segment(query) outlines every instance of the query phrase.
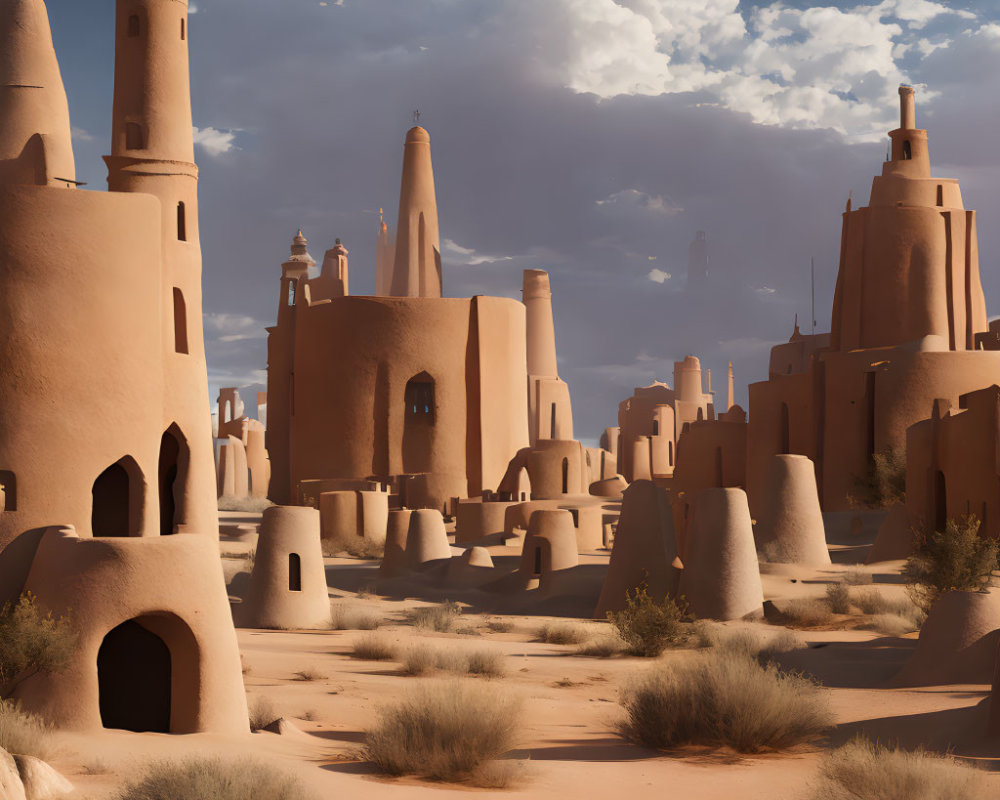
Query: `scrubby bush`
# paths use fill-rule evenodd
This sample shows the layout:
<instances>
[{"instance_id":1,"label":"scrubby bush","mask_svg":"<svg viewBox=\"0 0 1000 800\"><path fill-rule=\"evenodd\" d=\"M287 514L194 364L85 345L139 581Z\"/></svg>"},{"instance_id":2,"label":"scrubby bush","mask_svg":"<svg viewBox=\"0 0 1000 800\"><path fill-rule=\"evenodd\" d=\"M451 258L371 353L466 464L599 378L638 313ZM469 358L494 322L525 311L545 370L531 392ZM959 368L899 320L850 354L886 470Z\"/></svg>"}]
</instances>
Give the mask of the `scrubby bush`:
<instances>
[{"instance_id":1,"label":"scrubby bush","mask_svg":"<svg viewBox=\"0 0 1000 800\"><path fill-rule=\"evenodd\" d=\"M51 754L51 729L43 720L35 715L25 711L13 700L0 700L0 748L12 754L29 755L45 760Z\"/></svg>"},{"instance_id":2,"label":"scrubby bush","mask_svg":"<svg viewBox=\"0 0 1000 800\"><path fill-rule=\"evenodd\" d=\"M877 614L860 626L862 629L873 630L886 636L901 636L919 629L919 624L912 619L895 613L887 613L885 614Z\"/></svg>"},{"instance_id":3,"label":"scrubby bush","mask_svg":"<svg viewBox=\"0 0 1000 800\"><path fill-rule=\"evenodd\" d=\"M820 769L820 777L810 796L811 800L942 800L983 800L994 796L980 771L950 757L939 756L920 750L910 752L888 748L865 740L856 739L826 755Z\"/></svg>"},{"instance_id":4,"label":"scrubby bush","mask_svg":"<svg viewBox=\"0 0 1000 800\"><path fill-rule=\"evenodd\" d=\"M251 698L248 704L249 720L250 729L255 732L263 729L280 718L281 714L276 710L273 703L269 698L262 696L256 696Z\"/></svg>"},{"instance_id":5,"label":"scrubby bush","mask_svg":"<svg viewBox=\"0 0 1000 800\"><path fill-rule=\"evenodd\" d=\"M434 780L494 786L502 785L514 776L505 770L490 769L491 763L513 749L520 725L521 708L519 701L492 685L474 682L444 682L421 686L393 705L380 709L377 724L366 733L361 755L383 772L393 775L411 774Z\"/></svg>"},{"instance_id":6,"label":"scrubby bush","mask_svg":"<svg viewBox=\"0 0 1000 800\"><path fill-rule=\"evenodd\" d=\"M688 632L692 619L682 598L679 602L668 596L661 602L657 602L649 595L647 586L643 584L626 594L626 608L617 612L608 612L607 618L623 642L629 654L644 657L656 657L668 647L681 643Z\"/></svg>"},{"instance_id":7,"label":"scrubby bush","mask_svg":"<svg viewBox=\"0 0 1000 800\"><path fill-rule=\"evenodd\" d=\"M687 745L728 746L740 752L749 753L784 749L815 738L831 725L833 718L824 691L813 682L799 675L783 673L774 663L764 666L738 652L720 653L700 653L690 661L653 667L624 690L622 701L626 714L618 729L626 739L651 748L661 749Z\"/></svg>"},{"instance_id":8,"label":"scrubby bush","mask_svg":"<svg viewBox=\"0 0 1000 800\"><path fill-rule=\"evenodd\" d=\"M843 583L850 585L867 585L873 583L874 577L871 571L859 565L851 569L845 571L842 576Z\"/></svg>"},{"instance_id":9,"label":"scrubby bush","mask_svg":"<svg viewBox=\"0 0 1000 800\"><path fill-rule=\"evenodd\" d=\"M308 682L318 681L326 679L329 676L314 667L308 667L295 673L297 680Z\"/></svg>"},{"instance_id":10,"label":"scrubby bush","mask_svg":"<svg viewBox=\"0 0 1000 800\"><path fill-rule=\"evenodd\" d=\"M190 758L177 763L163 762L150 766L143 777L126 785L117 795L117 800L192 800L197 797L215 800L312 800L316 797L298 779L260 761L247 758L228 760L217 758Z\"/></svg>"},{"instance_id":11,"label":"scrubby bush","mask_svg":"<svg viewBox=\"0 0 1000 800\"><path fill-rule=\"evenodd\" d=\"M332 611L333 627L337 630L363 630L368 631L378 629L385 620L379 615L364 609L347 605L335 605Z\"/></svg>"},{"instance_id":12,"label":"scrubby bush","mask_svg":"<svg viewBox=\"0 0 1000 800\"><path fill-rule=\"evenodd\" d=\"M68 615L57 616L40 610L34 595L27 591L16 603L5 603L0 609L0 698L9 698L20 682L40 672L58 672L68 665L76 645L77 638Z\"/></svg>"},{"instance_id":13,"label":"scrubby bush","mask_svg":"<svg viewBox=\"0 0 1000 800\"><path fill-rule=\"evenodd\" d=\"M353 644L349 655L353 658L364 660L381 661L394 659L396 651L395 646L387 639L377 634L367 634L356 639Z\"/></svg>"},{"instance_id":14,"label":"scrubby bush","mask_svg":"<svg viewBox=\"0 0 1000 800\"><path fill-rule=\"evenodd\" d=\"M827 585L826 590L826 599L831 611L836 614L849 614L851 610L851 603L850 592L845 582L835 582Z\"/></svg>"},{"instance_id":15,"label":"scrubby bush","mask_svg":"<svg viewBox=\"0 0 1000 800\"><path fill-rule=\"evenodd\" d=\"M452 630L461 614L461 608L458 603L446 601L440 604L412 609L408 614L409 621L418 628L426 629L441 632L448 632Z\"/></svg>"},{"instance_id":16,"label":"scrubby bush","mask_svg":"<svg viewBox=\"0 0 1000 800\"><path fill-rule=\"evenodd\" d=\"M997 569L1000 541L991 537L979 537L980 521L972 514L955 519L949 519L943 532L926 529L915 532L913 553L906 563L903 572L913 601L926 612L940 595L950 591L983 591L988 587L993 571Z\"/></svg>"},{"instance_id":17,"label":"scrubby bush","mask_svg":"<svg viewBox=\"0 0 1000 800\"><path fill-rule=\"evenodd\" d=\"M385 545L384 541L377 541L361 536L353 536L322 541L322 549L324 557L332 557L342 553L345 553L353 557L368 560L381 560L384 556Z\"/></svg>"},{"instance_id":18,"label":"scrubby bush","mask_svg":"<svg viewBox=\"0 0 1000 800\"><path fill-rule=\"evenodd\" d=\"M265 498L244 497L240 498L229 496L223 496L218 499L218 511L238 512L261 513L273 504Z\"/></svg>"},{"instance_id":19,"label":"scrubby bush","mask_svg":"<svg viewBox=\"0 0 1000 800\"><path fill-rule=\"evenodd\" d=\"M490 631L500 633L507 633L513 630L514 626L512 622L497 618L487 618L484 624Z\"/></svg>"},{"instance_id":20,"label":"scrubby bush","mask_svg":"<svg viewBox=\"0 0 1000 800\"><path fill-rule=\"evenodd\" d=\"M710 647L723 656L738 655L764 663L774 660L775 656L800 648L802 644L797 635L790 631L782 629L777 630L747 626L733 627L717 623L700 621L694 624L695 634L695 642L701 647Z\"/></svg>"},{"instance_id":21,"label":"scrubby bush","mask_svg":"<svg viewBox=\"0 0 1000 800\"><path fill-rule=\"evenodd\" d=\"M780 607L780 611L785 623L791 626L808 628L829 624L832 620L832 614L829 604L818 598L799 598L783 601Z\"/></svg>"},{"instance_id":22,"label":"scrubby bush","mask_svg":"<svg viewBox=\"0 0 1000 800\"><path fill-rule=\"evenodd\" d=\"M895 449L874 454L867 470L863 475L855 476L854 484L846 499L852 508L876 510L887 508L905 500L906 480L906 456L905 451Z\"/></svg>"},{"instance_id":23,"label":"scrubby bush","mask_svg":"<svg viewBox=\"0 0 1000 800\"><path fill-rule=\"evenodd\" d=\"M557 621L543 624L536 630L536 636L538 640L545 643L562 645L569 644L579 644L587 641L593 636L589 628L581 624Z\"/></svg>"}]
</instances>

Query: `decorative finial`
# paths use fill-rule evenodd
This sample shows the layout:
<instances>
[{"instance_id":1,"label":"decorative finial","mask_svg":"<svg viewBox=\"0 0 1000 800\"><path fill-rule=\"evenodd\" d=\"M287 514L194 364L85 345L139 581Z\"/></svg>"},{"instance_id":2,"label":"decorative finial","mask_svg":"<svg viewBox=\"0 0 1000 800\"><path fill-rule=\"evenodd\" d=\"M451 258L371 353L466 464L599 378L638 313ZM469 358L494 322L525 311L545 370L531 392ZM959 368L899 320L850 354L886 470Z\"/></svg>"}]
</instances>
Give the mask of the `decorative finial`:
<instances>
[{"instance_id":1,"label":"decorative finial","mask_svg":"<svg viewBox=\"0 0 1000 800\"><path fill-rule=\"evenodd\" d=\"M341 238L337 237L335 240L335 244L338 245L342 244Z\"/></svg>"}]
</instances>

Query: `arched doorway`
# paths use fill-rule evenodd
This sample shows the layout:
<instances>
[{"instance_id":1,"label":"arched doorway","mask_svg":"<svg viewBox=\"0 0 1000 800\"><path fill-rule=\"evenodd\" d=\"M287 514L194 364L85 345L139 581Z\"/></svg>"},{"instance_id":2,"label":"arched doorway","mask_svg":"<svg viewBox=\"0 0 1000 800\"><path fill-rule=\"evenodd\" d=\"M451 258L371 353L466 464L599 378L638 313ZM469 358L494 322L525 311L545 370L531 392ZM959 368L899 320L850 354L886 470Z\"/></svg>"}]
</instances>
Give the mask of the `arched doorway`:
<instances>
[{"instance_id":1,"label":"arched doorway","mask_svg":"<svg viewBox=\"0 0 1000 800\"><path fill-rule=\"evenodd\" d=\"M161 437L158 468L159 530L160 535L169 535L175 533L177 525L184 520L183 506L185 478L189 459L189 454L186 440L175 423Z\"/></svg>"},{"instance_id":2,"label":"arched doorway","mask_svg":"<svg viewBox=\"0 0 1000 800\"><path fill-rule=\"evenodd\" d=\"M97 658L100 713L103 727L137 731L170 732L172 675L171 655L168 646L162 639L135 620L128 620L110 631L105 637L99 650Z\"/></svg>"},{"instance_id":3,"label":"arched doorway","mask_svg":"<svg viewBox=\"0 0 1000 800\"><path fill-rule=\"evenodd\" d=\"M142 480L138 465L131 457L125 457L103 471L94 482L92 489L92 508L91 529L93 537L119 537L136 536L140 534L141 522Z\"/></svg>"}]
</instances>

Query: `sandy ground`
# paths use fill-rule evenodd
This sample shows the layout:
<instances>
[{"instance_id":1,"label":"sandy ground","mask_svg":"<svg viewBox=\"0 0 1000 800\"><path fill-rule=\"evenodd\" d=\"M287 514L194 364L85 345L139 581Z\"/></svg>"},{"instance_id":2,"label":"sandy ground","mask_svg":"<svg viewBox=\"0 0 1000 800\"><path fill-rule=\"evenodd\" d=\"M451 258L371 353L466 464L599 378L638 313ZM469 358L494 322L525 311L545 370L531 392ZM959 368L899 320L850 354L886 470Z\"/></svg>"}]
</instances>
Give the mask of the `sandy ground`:
<instances>
[{"instance_id":1,"label":"sandy ground","mask_svg":"<svg viewBox=\"0 0 1000 800\"><path fill-rule=\"evenodd\" d=\"M983 743L987 686L942 686L914 689L887 688L887 682L914 650L915 633L898 639L854 628L860 620L840 617L822 629L797 632L807 647L790 655L791 666L818 676L826 686L839 725L824 741L783 754L746 757L733 753L693 750L661 754L626 743L615 734L620 688L638 671L650 668L649 660L623 657L604 659L575 655L576 646L537 642L536 629L548 618L512 613L503 615L515 627L507 633L492 632L485 625L484 609L496 613L499 603L484 592L434 590L411 583L377 582L376 564L349 558L326 559L333 607L348 605L376 614L386 621L378 633L404 649L420 642L451 648L492 648L506 655L507 675L493 681L524 699L524 724L516 756L524 760L524 780L517 788L489 793L529 800L554 797L733 798L780 800L807 797L823 751L862 733L885 742L947 750L995 771L989 777L1000 795L1000 742ZM379 706L436 677L419 678L404 676L397 662L359 661L348 656L355 639L368 634L355 631L310 632L239 630L239 641L247 670L245 681L249 698L265 697L303 732L295 736L262 732L229 739L209 735L175 736L108 731L84 735L61 734L59 755L52 763L78 786L78 797L105 798L149 762L195 754L251 755L294 772L323 797L385 799L461 795L484 790L380 777L354 755ZM767 567L763 576L766 597L776 602L795 597L819 597L847 566L837 565L819 570ZM406 623L406 610L446 595L470 603L457 627L463 633L433 633ZM228 580L238 589L248 544L226 537L221 545ZM888 595L904 593L895 563L874 570L875 588ZM602 572L608 554L587 556L581 588L595 584L590 572ZM575 600L578 616L588 616L594 601L582 591ZM325 677L310 681L300 680L295 673L312 669ZM686 651L668 651L663 660L689 658ZM604 623L588 622L599 634L608 629ZM379 595L361 591L376 585Z\"/></svg>"}]
</instances>

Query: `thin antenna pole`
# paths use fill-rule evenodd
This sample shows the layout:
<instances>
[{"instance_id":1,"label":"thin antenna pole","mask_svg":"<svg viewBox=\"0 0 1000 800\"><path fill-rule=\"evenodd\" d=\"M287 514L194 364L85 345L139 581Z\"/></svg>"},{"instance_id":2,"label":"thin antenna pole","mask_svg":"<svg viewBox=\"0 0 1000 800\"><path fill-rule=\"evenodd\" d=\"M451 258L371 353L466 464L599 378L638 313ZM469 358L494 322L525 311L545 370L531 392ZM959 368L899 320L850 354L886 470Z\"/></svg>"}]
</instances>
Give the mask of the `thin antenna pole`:
<instances>
[{"instance_id":1,"label":"thin antenna pole","mask_svg":"<svg viewBox=\"0 0 1000 800\"><path fill-rule=\"evenodd\" d=\"M811 316L812 324L811 326L812 334L815 335L815 325L816 327L815 310L815 260L813 256L811 259L811 299L812 311Z\"/></svg>"}]
</instances>

